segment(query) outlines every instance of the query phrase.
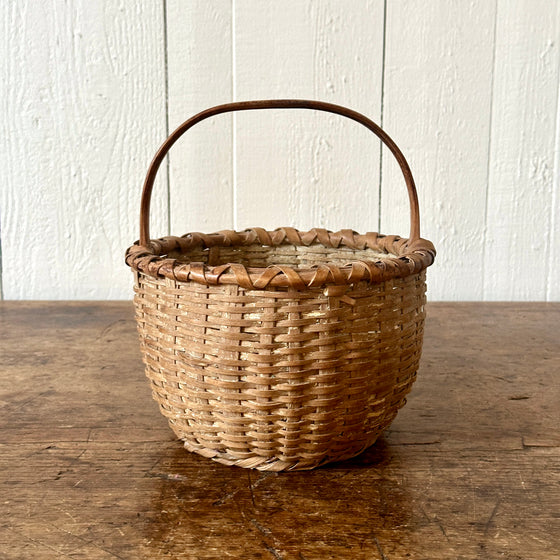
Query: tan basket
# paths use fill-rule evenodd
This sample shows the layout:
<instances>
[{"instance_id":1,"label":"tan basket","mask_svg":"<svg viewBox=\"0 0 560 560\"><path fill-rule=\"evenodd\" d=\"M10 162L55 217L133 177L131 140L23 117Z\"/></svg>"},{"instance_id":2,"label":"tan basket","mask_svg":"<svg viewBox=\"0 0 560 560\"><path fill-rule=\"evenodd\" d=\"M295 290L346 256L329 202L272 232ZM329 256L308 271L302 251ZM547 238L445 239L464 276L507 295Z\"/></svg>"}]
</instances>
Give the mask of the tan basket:
<instances>
[{"instance_id":1,"label":"tan basket","mask_svg":"<svg viewBox=\"0 0 560 560\"><path fill-rule=\"evenodd\" d=\"M425 268L432 263L436 252L431 242L420 238L418 202L413 178L403 154L382 129L361 114L336 105L307 100L274 100L233 103L211 108L189 119L170 135L156 155L147 174L141 204L140 241L128 249L126 261L136 273L135 304L143 357L154 395L175 434L184 441L185 448L225 464L267 470L310 469L326 463L355 456L374 443L377 437L394 419L416 377L422 347L425 295ZM343 230L336 233L317 228L305 233L288 227L272 231L256 228L240 232L226 231L210 234L193 233L150 241L148 224L151 193L158 167L174 142L193 125L213 115L233 111L265 108L307 108L339 114L359 122L379 136L395 156L405 177L411 208L411 231L409 239Z\"/></svg>"}]
</instances>

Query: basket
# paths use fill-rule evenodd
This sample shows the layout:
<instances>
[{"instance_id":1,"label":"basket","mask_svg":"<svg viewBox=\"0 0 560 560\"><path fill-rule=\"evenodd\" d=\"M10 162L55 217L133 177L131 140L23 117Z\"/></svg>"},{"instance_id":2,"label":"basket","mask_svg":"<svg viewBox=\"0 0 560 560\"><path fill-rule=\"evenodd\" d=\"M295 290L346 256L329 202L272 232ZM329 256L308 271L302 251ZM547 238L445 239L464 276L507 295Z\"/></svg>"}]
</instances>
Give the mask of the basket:
<instances>
[{"instance_id":1,"label":"basket","mask_svg":"<svg viewBox=\"0 0 560 560\"><path fill-rule=\"evenodd\" d=\"M207 109L183 123L161 146L149 168L142 196L140 219L140 240L127 250L126 263L135 271L135 306L142 353L153 395L169 424L186 449L224 464L273 471L307 469L356 456L372 444L395 417L415 379L420 359L425 315L425 270L436 257L432 243L420 237L418 199L410 169L400 150L384 131L360 113L329 103L304 100L268 100L231 103ZM151 194L156 172L169 149L184 132L206 118L225 112L283 108L313 109L338 114L359 122L380 137L396 158L405 177L411 209L411 230L409 239L372 233L359 234L348 228L335 233L319 228L303 232L287 226L270 232L258 227L239 232L227 230L209 234L196 233L150 240L149 213Z\"/></svg>"}]
</instances>

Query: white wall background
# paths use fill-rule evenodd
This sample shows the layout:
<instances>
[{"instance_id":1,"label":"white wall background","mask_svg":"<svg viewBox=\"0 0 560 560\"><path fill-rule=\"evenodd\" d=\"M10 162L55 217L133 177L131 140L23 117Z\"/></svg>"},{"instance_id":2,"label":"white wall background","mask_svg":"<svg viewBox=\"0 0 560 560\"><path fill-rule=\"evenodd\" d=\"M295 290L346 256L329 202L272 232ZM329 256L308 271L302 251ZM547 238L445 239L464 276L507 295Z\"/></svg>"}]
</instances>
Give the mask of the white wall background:
<instances>
[{"instance_id":1,"label":"white wall background","mask_svg":"<svg viewBox=\"0 0 560 560\"><path fill-rule=\"evenodd\" d=\"M559 91L560 0L169 0L165 1L53 0L4 0L0 5L1 148L0 153L0 232L3 298L10 299L130 299L132 275L122 262L125 249L137 238L140 191L149 161L168 131L203 108L228 101L263 98L313 98L346 105L373 118L393 136L408 158L419 189L423 236L433 241L439 255L427 278L431 300L560 300ZM408 235L407 196L396 166L369 131L338 116L286 110L222 115L195 127L173 150L168 166L163 166L154 195L152 236L254 226L373 230Z\"/></svg>"}]
</instances>

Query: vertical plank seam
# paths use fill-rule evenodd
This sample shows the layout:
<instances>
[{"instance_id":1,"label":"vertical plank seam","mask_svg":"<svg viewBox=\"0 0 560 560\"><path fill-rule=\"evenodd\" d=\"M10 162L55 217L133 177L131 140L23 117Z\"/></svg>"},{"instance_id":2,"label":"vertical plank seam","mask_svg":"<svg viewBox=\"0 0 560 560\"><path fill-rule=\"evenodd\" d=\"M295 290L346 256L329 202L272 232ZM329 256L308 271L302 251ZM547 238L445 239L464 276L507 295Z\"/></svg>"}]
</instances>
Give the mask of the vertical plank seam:
<instances>
[{"instance_id":1,"label":"vertical plank seam","mask_svg":"<svg viewBox=\"0 0 560 560\"><path fill-rule=\"evenodd\" d=\"M234 231L238 229L238 196L237 173L237 114L232 112L231 119L231 124L232 130L231 134L232 150L231 172L232 194L232 215L231 219ZM231 93L232 101L237 101L236 82L236 0L231 0L231 77Z\"/></svg>"},{"instance_id":2,"label":"vertical plank seam","mask_svg":"<svg viewBox=\"0 0 560 560\"><path fill-rule=\"evenodd\" d=\"M497 36L497 28L499 4L499 0L495 0L493 39L492 62L492 72L490 92L489 109L488 142L487 152L486 185L484 209L484 217L483 221L484 225L482 253L482 300L486 301L487 297L486 288L487 260L487 244L488 222L488 212L490 184L491 155L492 143L493 109L493 104L495 84L496 66Z\"/></svg>"},{"instance_id":3,"label":"vertical plank seam","mask_svg":"<svg viewBox=\"0 0 560 560\"><path fill-rule=\"evenodd\" d=\"M558 200L560 185L560 180L559 176L560 170L560 62L558 68L557 80L558 84L557 89L556 118L556 126L553 157L554 157L552 179L552 198L550 208L550 225L548 233L549 239L547 250L545 282L545 301L551 301L552 295L551 288L554 284L553 280L550 276L553 270L552 261L554 254L552 247L555 241L554 236L557 221L556 210ZM0 263L0 290L1 288L1 261ZM0 247L0 258L1 256L1 245Z\"/></svg>"},{"instance_id":4,"label":"vertical plank seam","mask_svg":"<svg viewBox=\"0 0 560 560\"><path fill-rule=\"evenodd\" d=\"M169 123L169 78L168 55L168 29L167 6L167 0L163 0L163 31L164 53L164 86L165 108L165 134L167 138L170 134ZM170 177L170 155L166 155L166 178L167 200L167 235L171 235L171 200Z\"/></svg>"},{"instance_id":5,"label":"vertical plank seam","mask_svg":"<svg viewBox=\"0 0 560 560\"><path fill-rule=\"evenodd\" d=\"M380 112L380 120L379 124L381 128L383 128L384 122L384 105L385 83L386 50L387 6L387 0L384 0L383 5L383 28L382 51L381 87ZM382 196L383 159L384 146L382 141L380 141L379 148L379 173L378 196L378 209L377 232L381 231Z\"/></svg>"}]
</instances>

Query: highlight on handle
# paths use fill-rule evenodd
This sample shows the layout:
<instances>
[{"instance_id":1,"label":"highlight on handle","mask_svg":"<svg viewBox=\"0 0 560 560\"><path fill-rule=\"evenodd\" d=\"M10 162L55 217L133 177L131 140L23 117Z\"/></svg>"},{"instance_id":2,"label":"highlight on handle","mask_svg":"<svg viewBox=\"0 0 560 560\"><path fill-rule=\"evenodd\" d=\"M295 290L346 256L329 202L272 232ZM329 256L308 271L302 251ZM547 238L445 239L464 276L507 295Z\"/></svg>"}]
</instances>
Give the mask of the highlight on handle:
<instances>
[{"instance_id":1,"label":"highlight on handle","mask_svg":"<svg viewBox=\"0 0 560 560\"><path fill-rule=\"evenodd\" d=\"M388 134L375 123L360 113L339 105L318 101L306 100L280 99L278 100L261 100L236 102L219 105L205 110L195 115L181 124L164 142L155 155L149 167L145 180L141 199L140 218L140 245L147 246L150 240L149 225L149 215L152 190L159 167L170 149L183 134L196 124L210 117L229 112L262 109L309 109L337 114L348 118L361 124L377 135L389 149L397 161L404 177L409 197L410 211L410 242L420 239L420 221L418 197L413 177L409 166L402 152Z\"/></svg>"}]
</instances>

